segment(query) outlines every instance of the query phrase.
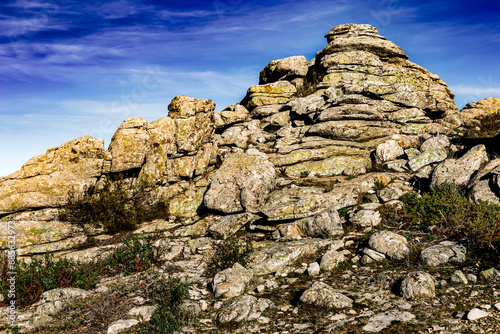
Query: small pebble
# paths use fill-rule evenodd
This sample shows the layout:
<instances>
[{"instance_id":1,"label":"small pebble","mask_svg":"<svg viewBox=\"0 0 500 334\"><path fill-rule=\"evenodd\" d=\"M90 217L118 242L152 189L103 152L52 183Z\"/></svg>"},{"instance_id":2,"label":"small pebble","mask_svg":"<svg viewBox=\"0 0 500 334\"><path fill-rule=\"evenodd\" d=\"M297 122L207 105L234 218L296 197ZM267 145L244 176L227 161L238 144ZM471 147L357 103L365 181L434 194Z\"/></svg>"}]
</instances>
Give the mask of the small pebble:
<instances>
[{"instance_id":1,"label":"small pebble","mask_svg":"<svg viewBox=\"0 0 500 334\"><path fill-rule=\"evenodd\" d=\"M488 313L477 308L473 308L467 315L467 319L473 321L471 320L476 320L487 316L489 315Z\"/></svg>"},{"instance_id":2,"label":"small pebble","mask_svg":"<svg viewBox=\"0 0 500 334\"><path fill-rule=\"evenodd\" d=\"M500 303L496 303L495 305L494 303L494 308L499 311L500 311Z\"/></svg>"}]
</instances>

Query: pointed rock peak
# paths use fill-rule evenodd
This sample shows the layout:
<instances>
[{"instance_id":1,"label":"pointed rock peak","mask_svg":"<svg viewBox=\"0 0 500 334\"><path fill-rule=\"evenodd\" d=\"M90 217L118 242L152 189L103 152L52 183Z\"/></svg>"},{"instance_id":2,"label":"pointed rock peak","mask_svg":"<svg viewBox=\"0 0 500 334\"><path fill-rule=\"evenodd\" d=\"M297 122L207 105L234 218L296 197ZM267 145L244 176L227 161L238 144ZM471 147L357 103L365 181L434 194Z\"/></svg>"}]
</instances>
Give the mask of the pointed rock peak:
<instances>
[{"instance_id":1,"label":"pointed rock peak","mask_svg":"<svg viewBox=\"0 0 500 334\"><path fill-rule=\"evenodd\" d=\"M376 28L370 25L366 24L343 24L335 27L328 32L325 36L327 39L328 43L330 43L336 38L346 38L362 36L371 37L382 39L386 39L384 36L380 36Z\"/></svg>"}]
</instances>

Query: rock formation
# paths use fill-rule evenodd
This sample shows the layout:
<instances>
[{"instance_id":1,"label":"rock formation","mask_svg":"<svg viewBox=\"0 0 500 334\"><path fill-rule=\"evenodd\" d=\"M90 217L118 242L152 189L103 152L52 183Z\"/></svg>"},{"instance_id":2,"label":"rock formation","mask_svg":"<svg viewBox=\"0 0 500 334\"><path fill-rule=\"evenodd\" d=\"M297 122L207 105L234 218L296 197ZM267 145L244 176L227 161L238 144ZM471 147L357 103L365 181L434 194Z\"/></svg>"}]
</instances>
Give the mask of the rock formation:
<instances>
[{"instance_id":1,"label":"rock formation","mask_svg":"<svg viewBox=\"0 0 500 334\"><path fill-rule=\"evenodd\" d=\"M26 258L46 252L84 261L108 256L114 245L80 250L74 249L90 238L81 229L58 219L58 213L68 200L68 192L78 193L107 179L145 180L158 189L156 200L168 201L170 218L140 223L135 233L161 232L168 249L165 261L182 267L184 276L193 282L190 292L193 307L212 319L201 324L207 328L218 322L253 321L271 331L314 332L314 326L293 323L297 303L325 309L342 309L343 314L331 315L329 333L343 326L357 326L373 333L389 326L393 320L416 322L424 318L419 298L435 298L436 278L422 271L410 272L402 282L400 294L410 302L397 300L384 282L389 273L397 280L401 275L387 271L374 278L368 277L380 261L409 261L415 240L385 229L379 209L402 204L398 200L403 194L416 192L415 185L425 184L433 188L451 182L468 189L472 200L500 204L500 160L491 158L486 146L479 143L473 147L453 143L454 139L480 125L481 118L500 111L499 99L491 98L469 104L459 112L449 88L438 76L411 62L401 49L368 25L345 24L333 28L326 36L328 45L311 60L298 56L271 61L260 73L259 84L249 88L243 100L216 113L212 100L178 96L170 102L168 116L150 123L139 117L128 118L117 130L107 151L102 141L87 136L70 141L29 160L19 171L0 179L0 239L5 250L8 244L8 221L17 224L18 254ZM206 260L217 244L238 235L245 230L255 242L246 267L238 264L207 278L202 275ZM434 267L447 263L464 263L466 255L465 247L454 241L445 241L423 250L420 257L425 265ZM113 323L108 332L117 332L144 320L136 311ZM24 313L22 327L30 328L41 306L51 295L44 295L45 300ZM271 328L265 309L279 310L289 318ZM208 298L208 284L216 296L231 300L224 305ZM268 299L282 291L289 301L283 305ZM356 247L359 237L376 228L381 230ZM112 279L101 284L92 294L109 291ZM312 282L286 275L309 273ZM74 298L72 290L60 290L65 300ZM108 239L104 231L96 231L96 238ZM312 276L329 279L328 283L314 280ZM354 310L357 305L371 305ZM255 287L257 296L249 294Z\"/></svg>"}]
</instances>

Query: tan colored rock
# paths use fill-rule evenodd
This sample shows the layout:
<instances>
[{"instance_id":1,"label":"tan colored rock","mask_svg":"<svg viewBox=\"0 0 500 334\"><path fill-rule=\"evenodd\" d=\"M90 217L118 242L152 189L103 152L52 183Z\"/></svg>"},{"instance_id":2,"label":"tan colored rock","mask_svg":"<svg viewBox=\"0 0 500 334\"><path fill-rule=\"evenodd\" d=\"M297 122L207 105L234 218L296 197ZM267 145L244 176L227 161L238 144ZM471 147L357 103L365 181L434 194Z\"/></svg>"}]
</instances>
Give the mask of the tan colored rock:
<instances>
[{"instance_id":1,"label":"tan colored rock","mask_svg":"<svg viewBox=\"0 0 500 334\"><path fill-rule=\"evenodd\" d=\"M213 112L215 108L215 105L212 100L208 99L198 99L189 97L184 95L174 97L168 107L169 113L169 117L176 119L182 119L189 118L194 116L198 113L207 113L209 114Z\"/></svg>"},{"instance_id":2,"label":"tan colored rock","mask_svg":"<svg viewBox=\"0 0 500 334\"><path fill-rule=\"evenodd\" d=\"M261 85L274 82L281 80L286 80L290 81L297 77L302 77L306 76L308 69L307 63L308 63L307 59L303 56L294 56L286 58L274 60L269 63L260 73L259 80L259 84Z\"/></svg>"},{"instance_id":3,"label":"tan colored rock","mask_svg":"<svg viewBox=\"0 0 500 334\"><path fill-rule=\"evenodd\" d=\"M210 188L205 195L204 200L205 205L209 208L227 213L233 213L241 211L245 209L249 212L257 212L260 206L264 204L268 196L274 185L276 173L271 162L257 154L235 153L228 157L214 175Z\"/></svg>"},{"instance_id":4,"label":"tan colored rock","mask_svg":"<svg viewBox=\"0 0 500 334\"><path fill-rule=\"evenodd\" d=\"M141 168L144 163L148 147L149 136L146 128L148 123L145 119L137 117L133 117L125 120L120 126L113 136L108 150L111 154L112 157L110 173L115 173Z\"/></svg>"},{"instance_id":5,"label":"tan colored rock","mask_svg":"<svg viewBox=\"0 0 500 334\"><path fill-rule=\"evenodd\" d=\"M104 162L104 141L86 136L72 140L54 148L47 150L46 154L33 157L18 171L8 176L0 178L0 215L30 209L62 206L66 202L68 191L73 188L82 189L83 186L93 184L101 174Z\"/></svg>"},{"instance_id":6,"label":"tan colored rock","mask_svg":"<svg viewBox=\"0 0 500 334\"><path fill-rule=\"evenodd\" d=\"M237 262L232 268L229 268L218 273L217 273L213 279L212 286L215 298L223 297L224 298L230 298L242 295L245 289L249 284L253 276L253 271L246 269Z\"/></svg>"},{"instance_id":7,"label":"tan colored rock","mask_svg":"<svg viewBox=\"0 0 500 334\"><path fill-rule=\"evenodd\" d=\"M226 108L220 112L214 113L214 123L216 128L223 128L233 124L242 122L246 121L250 119L250 115L247 109L243 106L239 104L235 104Z\"/></svg>"},{"instance_id":8,"label":"tan colored rock","mask_svg":"<svg viewBox=\"0 0 500 334\"><path fill-rule=\"evenodd\" d=\"M236 322L256 320L267 308L275 306L273 302L267 299L263 298L257 298L250 295L246 295L238 298L228 306L223 309L218 315L217 320L221 323L227 323L232 321Z\"/></svg>"},{"instance_id":9,"label":"tan colored rock","mask_svg":"<svg viewBox=\"0 0 500 334\"><path fill-rule=\"evenodd\" d=\"M484 99L477 102L472 102L466 105L457 115L465 127L471 128L476 126L480 124L481 119L486 116L495 114L500 112L500 98L493 97L489 97Z\"/></svg>"},{"instance_id":10,"label":"tan colored rock","mask_svg":"<svg viewBox=\"0 0 500 334\"><path fill-rule=\"evenodd\" d=\"M308 304L319 307L330 308L334 307L337 308L343 308L352 307L353 300L342 294L336 291L330 286L325 283L317 281L313 283L311 287L308 289L301 295L300 300L303 303Z\"/></svg>"},{"instance_id":11,"label":"tan colored rock","mask_svg":"<svg viewBox=\"0 0 500 334\"><path fill-rule=\"evenodd\" d=\"M435 286L437 283L433 276L425 272L421 271L414 272L410 272L403 280L401 284L401 293L404 299L431 298L435 297Z\"/></svg>"},{"instance_id":12,"label":"tan colored rock","mask_svg":"<svg viewBox=\"0 0 500 334\"><path fill-rule=\"evenodd\" d=\"M390 140L386 142L377 146L375 153L375 159L377 163L381 164L396 159L404 154L403 148L394 140Z\"/></svg>"},{"instance_id":13,"label":"tan colored rock","mask_svg":"<svg viewBox=\"0 0 500 334\"><path fill-rule=\"evenodd\" d=\"M260 106L284 103L288 101L296 92L296 88L290 82L286 81L279 81L263 85L253 86L248 89L247 95L244 101L249 101L244 105L250 110L256 107Z\"/></svg>"},{"instance_id":14,"label":"tan colored rock","mask_svg":"<svg viewBox=\"0 0 500 334\"><path fill-rule=\"evenodd\" d=\"M216 238L221 239L226 239L234 234L244 226L258 219L260 217L254 214L248 213L244 213L242 214L223 216L218 217L216 221L209 229L210 234Z\"/></svg>"}]
</instances>

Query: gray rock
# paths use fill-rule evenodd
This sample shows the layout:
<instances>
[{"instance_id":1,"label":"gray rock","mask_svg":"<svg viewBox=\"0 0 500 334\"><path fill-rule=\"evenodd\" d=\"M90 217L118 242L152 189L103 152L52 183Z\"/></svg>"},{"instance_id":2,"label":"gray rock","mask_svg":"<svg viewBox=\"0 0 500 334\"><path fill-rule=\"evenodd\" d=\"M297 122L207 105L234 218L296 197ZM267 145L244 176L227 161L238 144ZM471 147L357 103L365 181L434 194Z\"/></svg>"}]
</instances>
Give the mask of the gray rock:
<instances>
[{"instance_id":1,"label":"gray rock","mask_svg":"<svg viewBox=\"0 0 500 334\"><path fill-rule=\"evenodd\" d=\"M412 157L409 161L409 166L412 171L417 171L421 168L430 164L443 161L447 158L447 154L446 150L442 149L434 149L423 152L416 156Z\"/></svg>"},{"instance_id":2,"label":"gray rock","mask_svg":"<svg viewBox=\"0 0 500 334\"><path fill-rule=\"evenodd\" d=\"M382 219L378 211L368 210L360 210L353 215L350 219L350 222L355 225L358 229L365 230L371 230L371 228L377 226L381 223Z\"/></svg>"},{"instance_id":3,"label":"gray rock","mask_svg":"<svg viewBox=\"0 0 500 334\"><path fill-rule=\"evenodd\" d=\"M226 239L234 234L244 226L251 223L259 218L259 216L254 214L248 213L244 213L235 215L223 216L217 217L216 223L210 226L208 230L213 237L220 239Z\"/></svg>"},{"instance_id":4,"label":"gray rock","mask_svg":"<svg viewBox=\"0 0 500 334\"><path fill-rule=\"evenodd\" d=\"M364 255L361 260L363 264L368 264L374 262L378 262L382 261L386 258L384 254L373 250L374 249L364 248L363 251Z\"/></svg>"},{"instance_id":5,"label":"gray rock","mask_svg":"<svg viewBox=\"0 0 500 334\"><path fill-rule=\"evenodd\" d=\"M317 281L319 282L314 282L312 286L308 289L301 295L300 300L303 303L321 307L329 308L333 307L340 308L352 307L353 300L340 293L336 292L333 288L325 283Z\"/></svg>"},{"instance_id":6,"label":"gray rock","mask_svg":"<svg viewBox=\"0 0 500 334\"><path fill-rule=\"evenodd\" d=\"M379 332L386 328L390 326L392 322L398 321L399 322L406 322L411 320L416 317L410 312L394 310L390 310L382 313L379 313L370 317L367 324L362 329L368 332Z\"/></svg>"},{"instance_id":7,"label":"gray rock","mask_svg":"<svg viewBox=\"0 0 500 334\"><path fill-rule=\"evenodd\" d=\"M127 314L133 317L138 317L142 321L149 321L152 315L155 311L157 308L157 306L146 305L144 306L138 306L131 309Z\"/></svg>"},{"instance_id":8,"label":"gray rock","mask_svg":"<svg viewBox=\"0 0 500 334\"><path fill-rule=\"evenodd\" d=\"M404 191L396 187L391 186L377 191L378 196L382 202L388 202L392 200L398 200L404 193Z\"/></svg>"},{"instance_id":9,"label":"gray rock","mask_svg":"<svg viewBox=\"0 0 500 334\"><path fill-rule=\"evenodd\" d=\"M91 293L85 290L77 288L59 288L44 292L40 297L39 301L33 305L36 309L35 310L35 314L53 315L57 313L72 302L79 299L83 299L88 297L92 295Z\"/></svg>"},{"instance_id":10,"label":"gray rock","mask_svg":"<svg viewBox=\"0 0 500 334\"><path fill-rule=\"evenodd\" d=\"M401 284L401 292L402 296L406 299L429 298L435 297L435 290L436 280L429 274L425 272L421 271L416 271L408 274L403 280Z\"/></svg>"},{"instance_id":11,"label":"gray rock","mask_svg":"<svg viewBox=\"0 0 500 334\"><path fill-rule=\"evenodd\" d=\"M490 188L490 180L486 179L479 181L473 186L469 195L470 199L472 199L475 203L479 203L479 201L487 201L493 204L500 205L500 200L494 191Z\"/></svg>"},{"instance_id":12,"label":"gray rock","mask_svg":"<svg viewBox=\"0 0 500 334\"><path fill-rule=\"evenodd\" d=\"M402 147L394 140L390 140L377 146L375 153L375 158L376 162L380 164L384 163L388 161L394 160L400 157L405 153Z\"/></svg>"},{"instance_id":13,"label":"gray rock","mask_svg":"<svg viewBox=\"0 0 500 334\"><path fill-rule=\"evenodd\" d=\"M452 282L458 284L467 284L468 282L466 275L461 271L460 270L456 270L452 275L450 279L451 281Z\"/></svg>"},{"instance_id":14,"label":"gray rock","mask_svg":"<svg viewBox=\"0 0 500 334\"><path fill-rule=\"evenodd\" d=\"M427 248L422 251L420 255L421 260L428 266L438 266L450 262L459 263L463 263L466 258L466 248L458 242L450 241L443 241L436 245Z\"/></svg>"},{"instance_id":15,"label":"gray rock","mask_svg":"<svg viewBox=\"0 0 500 334\"><path fill-rule=\"evenodd\" d=\"M484 145L477 145L471 149L459 159L448 159L436 167L432 173L431 182L431 188L434 188L444 183L448 183L455 184L459 186L463 186L467 184L474 172L478 171L482 165L486 163L488 160L486 149Z\"/></svg>"},{"instance_id":16,"label":"gray rock","mask_svg":"<svg viewBox=\"0 0 500 334\"><path fill-rule=\"evenodd\" d=\"M310 263L307 269L307 272L309 276L315 276L319 275L320 271L320 267L318 263L316 262L312 262L314 263Z\"/></svg>"},{"instance_id":17,"label":"gray rock","mask_svg":"<svg viewBox=\"0 0 500 334\"><path fill-rule=\"evenodd\" d=\"M326 271L327 271L331 270L335 268L341 263L345 261L346 259L343 252L340 252L334 249L331 249L326 252L321 258L320 264L320 268Z\"/></svg>"},{"instance_id":18,"label":"gray rock","mask_svg":"<svg viewBox=\"0 0 500 334\"><path fill-rule=\"evenodd\" d=\"M312 217L305 218L297 222L304 232L306 236L313 237L330 237L340 235L344 233L341 220L337 211L334 207L331 208Z\"/></svg>"},{"instance_id":19,"label":"gray rock","mask_svg":"<svg viewBox=\"0 0 500 334\"><path fill-rule=\"evenodd\" d=\"M409 253L409 249L408 244L406 238L398 234L386 230L375 233L371 236L368 242L369 247L374 250L383 254L390 258L395 259L402 260L408 257Z\"/></svg>"},{"instance_id":20,"label":"gray rock","mask_svg":"<svg viewBox=\"0 0 500 334\"><path fill-rule=\"evenodd\" d=\"M485 270L480 273L480 276L485 279L489 281L499 281L500 279L500 270L498 270L495 268L491 268L486 270Z\"/></svg>"},{"instance_id":21,"label":"gray rock","mask_svg":"<svg viewBox=\"0 0 500 334\"><path fill-rule=\"evenodd\" d=\"M218 322L225 323L233 321L236 322L240 322L245 320L249 321L258 319L265 310L270 307L275 307L274 303L268 299L260 298L259 299L250 295L246 295L238 298L228 306L222 309L218 316Z\"/></svg>"},{"instance_id":22,"label":"gray rock","mask_svg":"<svg viewBox=\"0 0 500 334\"><path fill-rule=\"evenodd\" d=\"M442 134L434 137L432 137L428 139L421 145L420 150L423 152L436 149L444 149L450 146L450 142L447 136Z\"/></svg>"},{"instance_id":23,"label":"gray rock","mask_svg":"<svg viewBox=\"0 0 500 334\"><path fill-rule=\"evenodd\" d=\"M122 320L124 319L113 322L107 329L107 334L115 334L120 333L127 329L136 325L140 322L139 321L134 319L132 319Z\"/></svg>"},{"instance_id":24,"label":"gray rock","mask_svg":"<svg viewBox=\"0 0 500 334\"><path fill-rule=\"evenodd\" d=\"M230 298L242 295L250 282L253 276L253 271L246 269L238 263L236 263L232 267L217 273L213 279L212 285L215 298L222 297L226 298Z\"/></svg>"},{"instance_id":25,"label":"gray rock","mask_svg":"<svg viewBox=\"0 0 500 334\"><path fill-rule=\"evenodd\" d=\"M471 321L475 320L489 316L490 315L486 312L477 308L473 308L475 309L470 310L467 315L467 319Z\"/></svg>"},{"instance_id":26,"label":"gray rock","mask_svg":"<svg viewBox=\"0 0 500 334\"><path fill-rule=\"evenodd\" d=\"M233 213L245 210L249 212L257 212L260 206L264 204L268 196L274 185L276 173L273 164L261 156L256 154L235 153L228 157L214 175L211 185L204 197L204 203L208 208L227 213Z\"/></svg>"}]
</instances>

